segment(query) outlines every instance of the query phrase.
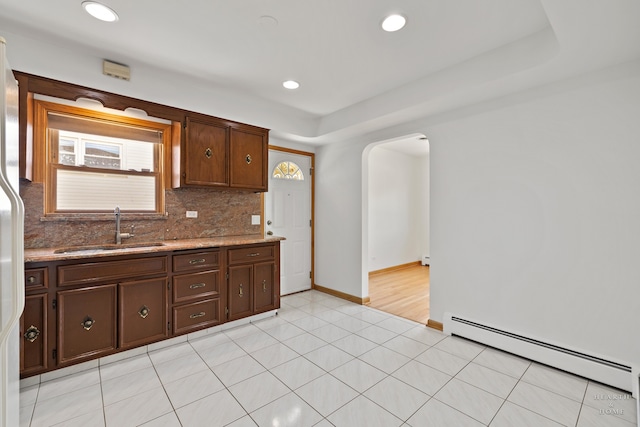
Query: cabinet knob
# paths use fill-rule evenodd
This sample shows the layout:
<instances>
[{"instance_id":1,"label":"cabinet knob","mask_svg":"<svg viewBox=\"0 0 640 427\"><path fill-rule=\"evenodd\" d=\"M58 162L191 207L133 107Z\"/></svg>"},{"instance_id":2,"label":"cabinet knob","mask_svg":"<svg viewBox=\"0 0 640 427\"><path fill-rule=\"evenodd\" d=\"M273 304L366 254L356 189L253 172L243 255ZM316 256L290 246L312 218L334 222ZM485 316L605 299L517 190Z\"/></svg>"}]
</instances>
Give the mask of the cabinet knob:
<instances>
[{"instance_id":1,"label":"cabinet knob","mask_svg":"<svg viewBox=\"0 0 640 427\"><path fill-rule=\"evenodd\" d=\"M212 157L212 150L209 148L208 147L205 151L205 156L208 160L209 159Z\"/></svg>"},{"instance_id":2,"label":"cabinet knob","mask_svg":"<svg viewBox=\"0 0 640 427\"><path fill-rule=\"evenodd\" d=\"M243 283L239 284L239 296L242 297L243 297L243 284L241 284Z\"/></svg>"},{"instance_id":3,"label":"cabinet knob","mask_svg":"<svg viewBox=\"0 0 640 427\"><path fill-rule=\"evenodd\" d=\"M31 325L27 330L24 336L25 339L32 343L39 337L40 333L39 329L35 326Z\"/></svg>"},{"instance_id":4,"label":"cabinet knob","mask_svg":"<svg viewBox=\"0 0 640 427\"><path fill-rule=\"evenodd\" d=\"M35 279L36 280L34 276L30 276L27 278L27 282L30 283L35 283Z\"/></svg>"},{"instance_id":5,"label":"cabinet knob","mask_svg":"<svg viewBox=\"0 0 640 427\"><path fill-rule=\"evenodd\" d=\"M85 330L89 331L95 323L95 320L88 316L87 316L83 322L81 324Z\"/></svg>"},{"instance_id":6,"label":"cabinet knob","mask_svg":"<svg viewBox=\"0 0 640 427\"><path fill-rule=\"evenodd\" d=\"M248 153L245 158L247 164L250 164L252 161L252 159L250 155Z\"/></svg>"},{"instance_id":7,"label":"cabinet knob","mask_svg":"<svg viewBox=\"0 0 640 427\"><path fill-rule=\"evenodd\" d=\"M266 279L262 281L263 292L267 292L267 290Z\"/></svg>"},{"instance_id":8,"label":"cabinet knob","mask_svg":"<svg viewBox=\"0 0 640 427\"><path fill-rule=\"evenodd\" d=\"M144 306L139 310L138 314L139 314L141 318L145 319L149 314L150 310L147 306Z\"/></svg>"}]
</instances>

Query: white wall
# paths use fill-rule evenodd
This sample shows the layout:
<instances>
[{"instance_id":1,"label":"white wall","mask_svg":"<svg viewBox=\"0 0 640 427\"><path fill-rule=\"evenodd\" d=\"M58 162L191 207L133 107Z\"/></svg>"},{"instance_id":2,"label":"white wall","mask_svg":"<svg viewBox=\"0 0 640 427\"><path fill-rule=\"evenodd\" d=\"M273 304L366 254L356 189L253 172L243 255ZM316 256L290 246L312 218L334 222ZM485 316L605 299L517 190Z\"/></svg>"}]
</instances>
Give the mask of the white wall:
<instances>
[{"instance_id":1,"label":"white wall","mask_svg":"<svg viewBox=\"0 0 640 427\"><path fill-rule=\"evenodd\" d=\"M388 149L382 145L374 148L369 152L368 189L368 271L373 271L421 260L423 244L421 240L425 238L426 216L424 201L427 197L427 189L423 180L425 174L423 170L424 163L423 158Z\"/></svg>"},{"instance_id":2,"label":"white wall","mask_svg":"<svg viewBox=\"0 0 640 427\"><path fill-rule=\"evenodd\" d=\"M308 144L304 144L290 141L276 137L270 136L269 141L269 146L276 146L282 148L286 148L288 149L301 151L309 153L315 153L316 147Z\"/></svg>"},{"instance_id":3,"label":"white wall","mask_svg":"<svg viewBox=\"0 0 640 427\"><path fill-rule=\"evenodd\" d=\"M428 131L432 144L432 246L432 272L431 313L435 319L441 319L444 312L452 312L571 347L640 365L640 340L636 339L640 308L640 273L638 269L640 226L640 143L640 72L632 76L611 75L604 81L433 127Z\"/></svg>"},{"instance_id":4,"label":"white wall","mask_svg":"<svg viewBox=\"0 0 640 427\"><path fill-rule=\"evenodd\" d=\"M431 142L431 316L439 322L447 311L545 340L640 367L640 340L636 339L640 313L640 247L637 243L640 232L640 142L640 62L636 61L439 117L428 118L391 129L362 141L326 146L317 151L324 176L318 178L316 246L318 284L362 297L362 263L359 242L366 248L360 225L362 212L359 169L367 174L360 157L368 143L414 132L425 133Z\"/></svg>"},{"instance_id":5,"label":"white wall","mask_svg":"<svg viewBox=\"0 0 640 427\"><path fill-rule=\"evenodd\" d=\"M362 255L363 242L362 207L362 150L366 144L338 144L330 146L321 146L316 149L316 159L315 192L316 198L315 211L315 250L315 284L360 297L365 296L363 292L364 278L367 273L367 264Z\"/></svg>"}]
</instances>

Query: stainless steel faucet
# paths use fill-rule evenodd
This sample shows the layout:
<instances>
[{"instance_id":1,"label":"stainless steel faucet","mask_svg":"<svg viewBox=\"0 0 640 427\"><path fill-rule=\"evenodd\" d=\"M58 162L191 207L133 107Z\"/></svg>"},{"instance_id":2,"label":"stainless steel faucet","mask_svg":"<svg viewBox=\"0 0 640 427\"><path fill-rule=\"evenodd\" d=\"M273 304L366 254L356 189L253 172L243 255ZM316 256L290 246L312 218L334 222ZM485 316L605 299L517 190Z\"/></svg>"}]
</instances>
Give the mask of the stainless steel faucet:
<instances>
[{"instance_id":1,"label":"stainless steel faucet","mask_svg":"<svg viewBox=\"0 0 640 427\"><path fill-rule=\"evenodd\" d=\"M129 233L121 233L120 230L120 220L121 214L119 206L116 206L114 213L115 213L116 223L116 233L115 237L116 241L116 244L121 244L123 238L129 238L134 237L133 230L134 232L134 226L131 226L131 232Z\"/></svg>"}]
</instances>

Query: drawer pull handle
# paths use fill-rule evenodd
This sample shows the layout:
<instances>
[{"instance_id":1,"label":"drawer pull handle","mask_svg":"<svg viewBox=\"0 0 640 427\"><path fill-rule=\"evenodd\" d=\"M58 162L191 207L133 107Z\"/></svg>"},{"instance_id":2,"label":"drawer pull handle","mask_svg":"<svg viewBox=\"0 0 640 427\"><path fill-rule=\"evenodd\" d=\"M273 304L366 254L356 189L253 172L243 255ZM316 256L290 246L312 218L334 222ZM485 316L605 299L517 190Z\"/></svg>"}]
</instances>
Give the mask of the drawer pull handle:
<instances>
[{"instance_id":1,"label":"drawer pull handle","mask_svg":"<svg viewBox=\"0 0 640 427\"><path fill-rule=\"evenodd\" d=\"M267 280L263 280L262 282L263 292L267 292L266 281Z\"/></svg>"},{"instance_id":2,"label":"drawer pull handle","mask_svg":"<svg viewBox=\"0 0 640 427\"><path fill-rule=\"evenodd\" d=\"M239 297L243 297L243 284L239 284Z\"/></svg>"},{"instance_id":3,"label":"drawer pull handle","mask_svg":"<svg viewBox=\"0 0 640 427\"><path fill-rule=\"evenodd\" d=\"M35 283L36 280L34 276L30 276L27 278L27 282L30 283Z\"/></svg>"},{"instance_id":4,"label":"drawer pull handle","mask_svg":"<svg viewBox=\"0 0 640 427\"><path fill-rule=\"evenodd\" d=\"M255 257L260 255L259 251L258 253L253 253L247 254L247 257Z\"/></svg>"},{"instance_id":5,"label":"drawer pull handle","mask_svg":"<svg viewBox=\"0 0 640 427\"><path fill-rule=\"evenodd\" d=\"M88 316L87 316L83 322L81 324L85 330L89 331L95 323L95 320Z\"/></svg>"},{"instance_id":6,"label":"drawer pull handle","mask_svg":"<svg viewBox=\"0 0 640 427\"><path fill-rule=\"evenodd\" d=\"M211 148L207 148L205 151L205 156L208 160L209 159L212 157L212 152Z\"/></svg>"},{"instance_id":7,"label":"drawer pull handle","mask_svg":"<svg viewBox=\"0 0 640 427\"><path fill-rule=\"evenodd\" d=\"M201 288L205 287L207 285L204 283L197 283L189 286L190 289L194 289Z\"/></svg>"},{"instance_id":8,"label":"drawer pull handle","mask_svg":"<svg viewBox=\"0 0 640 427\"><path fill-rule=\"evenodd\" d=\"M25 339L32 343L38 338L40 334L40 330L36 327L32 325L27 329L27 330L24 336Z\"/></svg>"},{"instance_id":9,"label":"drawer pull handle","mask_svg":"<svg viewBox=\"0 0 640 427\"><path fill-rule=\"evenodd\" d=\"M144 306L139 310L138 314L139 314L141 318L145 319L149 314L150 310L147 306Z\"/></svg>"},{"instance_id":10,"label":"drawer pull handle","mask_svg":"<svg viewBox=\"0 0 640 427\"><path fill-rule=\"evenodd\" d=\"M193 314L190 315L190 319L193 319L205 316L207 314L204 312L201 312Z\"/></svg>"},{"instance_id":11,"label":"drawer pull handle","mask_svg":"<svg viewBox=\"0 0 640 427\"><path fill-rule=\"evenodd\" d=\"M188 262L193 265L193 264L197 264L206 262L207 261L203 258L199 258L201 259L193 259Z\"/></svg>"}]
</instances>

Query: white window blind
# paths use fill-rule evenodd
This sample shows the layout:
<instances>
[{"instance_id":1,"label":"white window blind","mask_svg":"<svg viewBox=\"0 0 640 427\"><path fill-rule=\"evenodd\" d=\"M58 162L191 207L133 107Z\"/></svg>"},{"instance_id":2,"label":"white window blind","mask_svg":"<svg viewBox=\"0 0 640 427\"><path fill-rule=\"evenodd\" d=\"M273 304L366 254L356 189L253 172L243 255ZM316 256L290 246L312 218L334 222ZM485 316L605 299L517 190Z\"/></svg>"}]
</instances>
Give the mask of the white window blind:
<instances>
[{"instance_id":1,"label":"white window blind","mask_svg":"<svg viewBox=\"0 0 640 427\"><path fill-rule=\"evenodd\" d=\"M116 175L90 172L73 171L58 169L57 174L57 209L63 211L108 211L113 210L115 206L119 206L123 210L150 211L155 210L155 180L153 176Z\"/></svg>"}]
</instances>

